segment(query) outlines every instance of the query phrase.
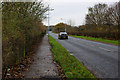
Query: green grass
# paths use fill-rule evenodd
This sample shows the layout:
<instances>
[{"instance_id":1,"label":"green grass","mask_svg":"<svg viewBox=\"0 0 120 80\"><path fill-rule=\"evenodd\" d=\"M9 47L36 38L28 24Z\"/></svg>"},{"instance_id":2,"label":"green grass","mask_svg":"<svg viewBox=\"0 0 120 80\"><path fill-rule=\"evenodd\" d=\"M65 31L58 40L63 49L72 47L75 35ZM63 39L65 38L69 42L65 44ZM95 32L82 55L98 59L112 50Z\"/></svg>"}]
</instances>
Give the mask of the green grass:
<instances>
[{"instance_id":1,"label":"green grass","mask_svg":"<svg viewBox=\"0 0 120 80\"><path fill-rule=\"evenodd\" d=\"M73 37L80 38L89 40L96 41L106 43L112 44L115 45L119 45L120 43L120 41L110 40L99 38L88 37L82 36L70 35L68 35Z\"/></svg>"},{"instance_id":2,"label":"green grass","mask_svg":"<svg viewBox=\"0 0 120 80\"><path fill-rule=\"evenodd\" d=\"M93 79L91 80L96 80L95 76L80 62L73 56L69 54L69 52L62 46L53 38L51 38L53 37L49 35L49 42L52 47L51 50L53 53L54 58L61 66L64 72L66 77L68 78L66 79L81 78L86 78L86 80L89 78Z\"/></svg>"}]
</instances>

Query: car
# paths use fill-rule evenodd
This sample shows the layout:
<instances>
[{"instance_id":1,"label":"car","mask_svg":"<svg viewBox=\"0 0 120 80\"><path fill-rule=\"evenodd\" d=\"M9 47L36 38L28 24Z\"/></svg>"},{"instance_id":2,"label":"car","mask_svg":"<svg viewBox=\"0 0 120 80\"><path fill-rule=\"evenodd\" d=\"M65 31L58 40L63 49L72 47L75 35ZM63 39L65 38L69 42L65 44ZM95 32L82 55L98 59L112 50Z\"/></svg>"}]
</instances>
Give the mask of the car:
<instances>
[{"instance_id":1,"label":"car","mask_svg":"<svg viewBox=\"0 0 120 80\"><path fill-rule=\"evenodd\" d=\"M58 35L58 39L68 39L68 35L67 32L60 32Z\"/></svg>"}]
</instances>

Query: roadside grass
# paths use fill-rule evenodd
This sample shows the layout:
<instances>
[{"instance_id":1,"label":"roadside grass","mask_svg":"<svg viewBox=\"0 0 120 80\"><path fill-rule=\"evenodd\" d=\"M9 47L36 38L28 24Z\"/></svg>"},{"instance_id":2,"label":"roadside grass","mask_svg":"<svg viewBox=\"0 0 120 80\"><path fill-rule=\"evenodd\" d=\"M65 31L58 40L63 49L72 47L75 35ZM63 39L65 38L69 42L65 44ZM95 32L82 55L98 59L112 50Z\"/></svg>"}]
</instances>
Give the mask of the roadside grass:
<instances>
[{"instance_id":1,"label":"roadside grass","mask_svg":"<svg viewBox=\"0 0 120 80\"><path fill-rule=\"evenodd\" d=\"M99 38L90 37L80 36L72 35L68 35L70 36L78 38L90 40L95 41L106 43L112 44L115 45L120 45L120 41L110 40Z\"/></svg>"},{"instance_id":2,"label":"roadside grass","mask_svg":"<svg viewBox=\"0 0 120 80\"><path fill-rule=\"evenodd\" d=\"M95 77L82 63L77 60L74 56L70 55L70 53L60 44L51 36L49 34L49 42L52 47L51 50L53 52L53 56L57 63L58 62L60 64L64 72L67 79L75 79L86 78L86 80L89 78L89 79L93 80L97 80L97 78L95 78Z\"/></svg>"}]
</instances>

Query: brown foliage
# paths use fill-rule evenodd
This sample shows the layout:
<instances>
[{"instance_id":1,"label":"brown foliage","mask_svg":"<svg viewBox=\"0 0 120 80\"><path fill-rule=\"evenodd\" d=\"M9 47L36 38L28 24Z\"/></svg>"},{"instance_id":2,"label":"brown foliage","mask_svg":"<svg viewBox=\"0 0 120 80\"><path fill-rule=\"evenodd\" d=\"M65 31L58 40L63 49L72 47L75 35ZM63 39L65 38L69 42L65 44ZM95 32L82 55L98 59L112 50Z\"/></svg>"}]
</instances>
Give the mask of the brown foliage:
<instances>
[{"instance_id":1,"label":"brown foliage","mask_svg":"<svg viewBox=\"0 0 120 80\"><path fill-rule=\"evenodd\" d=\"M2 39L2 44L3 62L3 67L5 67L13 64L20 61L23 58L27 55L27 52L31 50L33 44L39 40L45 32L46 27L44 25L43 27L42 21L45 17L44 14L47 10L47 8L43 6L43 3L41 2L3 2L2 5L2 34L3 32Z\"/></svg>"}]
</instances>

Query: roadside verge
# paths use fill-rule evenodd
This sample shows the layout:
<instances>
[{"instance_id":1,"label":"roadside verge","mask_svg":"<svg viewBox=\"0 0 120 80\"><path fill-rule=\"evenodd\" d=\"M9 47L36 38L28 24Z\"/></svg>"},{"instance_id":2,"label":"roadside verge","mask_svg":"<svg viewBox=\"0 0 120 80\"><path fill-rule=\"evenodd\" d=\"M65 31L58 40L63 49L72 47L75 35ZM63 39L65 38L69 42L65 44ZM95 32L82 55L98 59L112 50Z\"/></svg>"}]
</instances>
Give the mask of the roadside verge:
<instances>
[{"instance_id":1,"label":"roadside verge","mask_svg":"<svg viewBox=\"0 0 120 80\"><path fill-rule=\"evenodd\" d=\"M53 56L57 63L60 64L64 72L67 79L72 79L75 78L73 79L77 78L75 79L84 78L89 78L93 80L96 80L95 76L80 62L73 56L69 54L69 52L62 46L51 36L49 34L49 42L52 47L51 50L53 52Z\"/></svg>"},{"instance_id":2,"label":"roadside verge","mask_svg":"<svg viewBox=\"0 0 120 80\"><path fill-rule=\"evenodd\" d=\"M116 45L120 45L120 41L110 40L99 38L90 37L80 36L73 35L69 35L69 36L79 38L88 40L100 42L109 44Z\"/></svg>"}]
</instances>

